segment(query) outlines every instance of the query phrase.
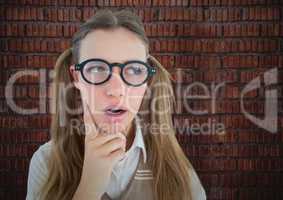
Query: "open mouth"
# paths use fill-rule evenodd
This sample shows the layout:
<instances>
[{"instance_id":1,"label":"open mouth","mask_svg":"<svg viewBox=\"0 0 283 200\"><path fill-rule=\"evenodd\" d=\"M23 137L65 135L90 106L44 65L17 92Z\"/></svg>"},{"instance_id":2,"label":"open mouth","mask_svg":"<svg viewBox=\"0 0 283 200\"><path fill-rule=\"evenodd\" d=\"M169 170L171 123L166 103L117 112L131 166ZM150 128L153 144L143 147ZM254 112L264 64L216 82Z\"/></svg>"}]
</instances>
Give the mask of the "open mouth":
<instances>
[{"instance_id":1,"label":"open mouth","mask_svg":"<svg viewBox=\"0 0 283 200\"><path fill-rule=\"evenodd\" d=\"M123 109L107 109L106 112L106 114L113 116L119 116L125 113L127 111Z\"/></svg>"}]
</instances>

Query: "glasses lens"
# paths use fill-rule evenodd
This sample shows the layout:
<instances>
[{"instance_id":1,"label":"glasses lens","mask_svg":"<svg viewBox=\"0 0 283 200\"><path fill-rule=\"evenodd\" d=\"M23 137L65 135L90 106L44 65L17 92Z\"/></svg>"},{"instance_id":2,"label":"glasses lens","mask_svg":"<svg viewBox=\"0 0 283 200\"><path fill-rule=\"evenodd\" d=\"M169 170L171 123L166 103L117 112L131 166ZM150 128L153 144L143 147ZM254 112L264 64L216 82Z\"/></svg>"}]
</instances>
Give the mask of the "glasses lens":
<instances>
[{"instance_id":1,"label":"glasses lens","mask_svg":"<svg viewBox=\"0 0 283 200\"><path fill-rule=\"evenodd\" d=\"M89 61L91 62L86 63L85 67L84 65L83 73L86 79L92 83L96 83L94 84L100 83L106 80L108 77L110 73L110 71L109 66L105 63L101 61Z\"/></svg>"},{"instance_id":2,"label":"glasses lens","mask_svg":"<svg viewBox=\"0 0 283 200\"><path fill-rule=\"evenodd\" d=\"M142 83L147 79L148 75L148 71L147 67L143 64L139 63L130 63L126 65L123 70L123 76L124 78L129 84L134 85L138 85Z\"/></svg>"}]
</instances>

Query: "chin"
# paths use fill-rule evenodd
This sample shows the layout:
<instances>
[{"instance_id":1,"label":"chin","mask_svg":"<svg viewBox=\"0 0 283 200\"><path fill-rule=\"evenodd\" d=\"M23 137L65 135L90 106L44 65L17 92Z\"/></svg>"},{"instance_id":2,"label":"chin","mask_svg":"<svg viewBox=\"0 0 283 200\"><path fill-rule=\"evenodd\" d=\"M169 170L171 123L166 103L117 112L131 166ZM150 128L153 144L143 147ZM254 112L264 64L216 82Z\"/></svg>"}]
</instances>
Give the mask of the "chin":
<instances>
[{"instance_id":1,"label":"chin","mask_svg":"<svg viewBox=\"0 0 283 200\"><path fill-rule=\"evenodd\" d=\"M114 124L108 124L102 127L100 127L104 133L112 134L120 132L124 133L126 130L126 128L124 124L116 123L112 123Z\"/></svg>"},{"instance_id":2,"label":"chin","mask_svg":"<svg viewBox=\"0 0 283 200\"><path fill-rule=\"evenodd\" d=\"M131 114L133 113L128 113L128 115L122 120L118 122L110 122L104 119L105 118L101 118L100 117L101 123L99 123L99 128L101 128L102 129L104 133L116 133L121 132L126 135L126 131L131 127L129 126L133 123L134 117L135 116Z\"/></svg>"}]
</instances>

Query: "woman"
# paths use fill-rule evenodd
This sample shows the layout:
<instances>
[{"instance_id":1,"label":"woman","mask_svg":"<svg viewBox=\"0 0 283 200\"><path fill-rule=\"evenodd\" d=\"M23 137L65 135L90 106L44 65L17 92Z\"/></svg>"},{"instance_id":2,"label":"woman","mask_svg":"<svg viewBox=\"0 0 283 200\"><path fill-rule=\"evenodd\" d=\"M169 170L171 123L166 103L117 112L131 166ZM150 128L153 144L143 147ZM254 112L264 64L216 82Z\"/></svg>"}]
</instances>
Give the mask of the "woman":
<instances>
[{"instance_id":1,"label":"woman","mask_svg":"<svg viewBox=\"0 0 283 200\"><path fill-rule=\"evenodd\" d=\"M176 139L172 121L172 116L174 101L173 92L169 74L157 60L149 54L149 42L140 19L133 13L125 10L113 12L109 10L101 10L79 28L73 38L71 48L62 53L58 59L55 68L55 113L52 117L51 134L51 140L40 147L33 155L30 164L28 183L27 199L56 199L60 200L77 199L105 200L110 199L142 199L171 200L206 199L205 192L193 168L183 152ZM83 112L77 112L81 105Z\"/></svg>"}]
</instances>

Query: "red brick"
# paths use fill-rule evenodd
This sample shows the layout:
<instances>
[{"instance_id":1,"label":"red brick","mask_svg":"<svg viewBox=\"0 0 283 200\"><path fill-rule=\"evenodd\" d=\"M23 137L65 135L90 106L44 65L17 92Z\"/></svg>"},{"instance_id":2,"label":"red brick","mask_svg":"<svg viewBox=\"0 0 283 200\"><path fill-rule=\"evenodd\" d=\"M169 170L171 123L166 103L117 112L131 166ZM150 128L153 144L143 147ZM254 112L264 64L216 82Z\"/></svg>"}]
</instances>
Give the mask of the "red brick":
<instances>
[{"instance_id":1,"label":"red brick","mask_svg":"<svg viewBox=\"0 0 283 200\"><path fill-rule=\"evenodd\" d=\"M218 181L219 182L218 174L213 174L209 173L211 174L205 174L201 175L200 179L201 179L204 186L206 186L215 187L219 185Z\"/></svg>"},{"instance_id":2,"label":"red brick","mask_svg":"<svg viewBox=\"0 0 283 200\"><path fill-rule=\"evenodd\" d=\"M254 36L260 36L260 24L250 24L252 23L244 24L234 23L232 24L224 25L224 36L233 37Z\"/></svg>"},{"instance_id":3,"label":"red brick","mask_svg":"<svg viewBox=\"0 0 283 200\"><path fill-rule=\"evenodd\" d=\"M194 67L194 57L192 56L176 56L175 61L175 67L180 68L178 67L182 68L184 67L187 68Z\"/></svg>"},{"instance_id":4,"label":"red brick","mask_svg":"<svg viewBox=\"0 0 283 200\"><path fill-rule=\"evenodd\" d=\"M257 67L258 65L258 57L256 56L245 55L241 56L235 55L237 56L232 55L230 56L224 56L223 59L223 67L228 67L232 68L237 67L245 68L252 67Z\"/></svg>"},{"instance_id":5,"label":"red brick","mask_svg":"<svg viewBox=\"0 0 283 200\"><path fill-rule=\"evenodd\" d=\"M234 101L230 100L225 100L227 101L216 101L216 113L240 113L240 102L238 100Z\"/></svg>"},{"instance_id":6,"label":"red brick","mask_svg":"<svg viewBox=\"0 0 283 200\"><path fill-rule=\"evenodd\" d=\"M279 56L277 55L261 55L263 56L259 56L259 66L264 68L268 68L277 67L279 66Z\"/></svg>"},{"instance_id":7,"label":"red brick","mask_svg":"<svg viewBox=\"0 0 283 200\"><path fill-rule=\"evenodd\" d=\"M250 128L255 127L246 117L241 114L234 114L236 115L232 115L220 116L219 118L219 122L221 122L225 124L225 128L227 129L231 128L231 129L235 128L239 128L240 127L244 129L245 128Z\"/></svg>"},{"instance_id":8,"label":"red brick","mask_svg":"<svg viewBox=\"0 0 283 200\"><path fill-rule=\"evenodd\" d=\"M252 8L247 8L243 10L243 20L278 20L279 18L280 9L277 7L250 7Z\"/></svg>"},{"instance_id":9,"label":"red brick","mask_svg":"<svg viewBox=\"0 0 283 200\"><path fill-rule=\"evenodd\" d=\"M207 169L210 169L210 171L230 171L235 170L237 165L236 164L236 160L230 159L225 160L223 159L208 159L204 160L204 158L201 162L201 166L202 168L198 170L205 171L207 171Z\"/></svg>"}]
</instances>

